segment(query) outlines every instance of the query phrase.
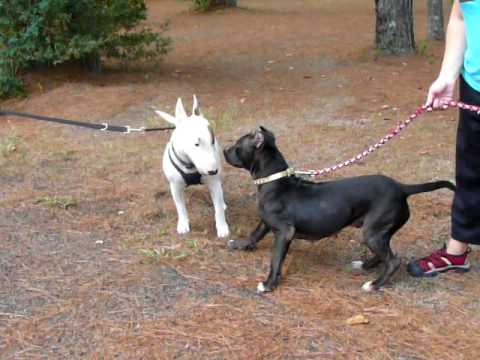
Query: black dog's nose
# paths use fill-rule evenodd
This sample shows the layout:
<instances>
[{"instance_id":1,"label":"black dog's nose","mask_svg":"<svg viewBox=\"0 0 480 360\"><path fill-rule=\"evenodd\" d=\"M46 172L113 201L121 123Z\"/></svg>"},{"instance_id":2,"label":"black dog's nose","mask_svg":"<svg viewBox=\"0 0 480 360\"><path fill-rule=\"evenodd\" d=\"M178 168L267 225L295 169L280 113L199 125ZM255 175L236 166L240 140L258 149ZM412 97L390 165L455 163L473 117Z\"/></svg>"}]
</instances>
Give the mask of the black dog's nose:
<instances>
[{"instance_id":1,"label":"black dog's nose","mask_svg":"<svg viewBox=\"0 0 480 360\"><path fill-rule=\"evenodd\" d=\"M208 171L208 175L216 175L218 172L218 170L210 170L212 171Z\"/></svg>"}]
</instances>

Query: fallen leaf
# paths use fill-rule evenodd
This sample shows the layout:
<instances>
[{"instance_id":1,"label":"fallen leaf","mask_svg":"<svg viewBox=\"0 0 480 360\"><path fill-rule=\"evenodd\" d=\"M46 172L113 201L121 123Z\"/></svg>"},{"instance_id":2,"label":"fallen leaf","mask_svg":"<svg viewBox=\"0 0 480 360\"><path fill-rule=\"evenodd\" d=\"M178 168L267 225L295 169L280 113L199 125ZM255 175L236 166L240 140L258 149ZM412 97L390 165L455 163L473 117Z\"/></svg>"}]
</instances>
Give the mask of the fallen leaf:
<instances>
[{"instance_id":1,"label":"fallen leaf","mask_svg":"<svg viewBox=\"0 0 480 360\"><path fill-rule=\"evenodd\" d=\"M351 317L348 319L346 321L348 325L353 325L368 324L369 322L369 320L362 314L361 314Z\"/></svg>"}]
</instances>

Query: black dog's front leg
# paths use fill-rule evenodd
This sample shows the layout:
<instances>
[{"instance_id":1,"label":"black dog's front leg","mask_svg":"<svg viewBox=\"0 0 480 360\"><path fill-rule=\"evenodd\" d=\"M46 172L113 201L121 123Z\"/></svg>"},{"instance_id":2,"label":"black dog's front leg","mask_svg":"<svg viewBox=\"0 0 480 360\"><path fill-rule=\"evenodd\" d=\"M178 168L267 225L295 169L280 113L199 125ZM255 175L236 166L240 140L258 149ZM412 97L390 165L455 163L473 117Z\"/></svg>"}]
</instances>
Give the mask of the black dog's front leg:
<instances>
[{"instance_id":1,"label":"black dog's front leg","mask_svg":"<svg viewBox=\"0 0 480 360\"><path fill-rule=\"evenodd\" d=\"M259 241L263 239L270 230L270 229L261 219L259 223L253 232L249 236L248 240L230 240L227 245L230 249L249 250L251 251L256 249L256 246Z\"/></svg>"},{"instance_id":2,"label":"black dog's front leg","mask_svg":"<svg viewBox=\"0 0 480 360\"><path fill-rule=\"evenodd\" d=\"M277 287L281 271L282 266L290 245L295 233L295 230L293 226L288 226L283 229L275 231L275 239L273 243L272 250L272 256L269 276L265 282L261 282L258 284L257 291L261 293L271 291Z\"/></svg>"}]
</instances>

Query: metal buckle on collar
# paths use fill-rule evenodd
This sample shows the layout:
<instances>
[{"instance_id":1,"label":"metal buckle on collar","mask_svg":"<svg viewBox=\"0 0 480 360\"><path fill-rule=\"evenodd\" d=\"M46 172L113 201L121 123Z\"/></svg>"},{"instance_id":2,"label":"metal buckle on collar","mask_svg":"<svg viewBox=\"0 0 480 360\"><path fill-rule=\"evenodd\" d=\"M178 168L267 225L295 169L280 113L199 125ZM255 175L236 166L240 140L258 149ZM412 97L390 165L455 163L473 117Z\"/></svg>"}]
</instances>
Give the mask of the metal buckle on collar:
<instances>
[{"instance_id":1,"label":"metal buckle on collar","mask_svg":"<svg viewBox=\"0 0 480 360\"><path fill-rule=\"evenodd\" d=\"M296 172L294 168L288 168L286 171L286 175L287 177L295 175Z\"/></svg>"}]
</instances>

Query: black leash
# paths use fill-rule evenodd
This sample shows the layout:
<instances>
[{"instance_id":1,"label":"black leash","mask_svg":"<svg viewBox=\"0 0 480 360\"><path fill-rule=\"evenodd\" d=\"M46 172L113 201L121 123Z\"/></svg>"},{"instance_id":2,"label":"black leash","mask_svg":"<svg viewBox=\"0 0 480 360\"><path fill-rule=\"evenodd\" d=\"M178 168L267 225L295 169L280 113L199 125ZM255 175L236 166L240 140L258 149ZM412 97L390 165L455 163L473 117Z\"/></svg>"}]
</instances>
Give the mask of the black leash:
<instances>
[{"instance_id":1,"label":"black leash","mask_svg":"<svg viewBox=\"0 0 480 360\"><path fill-rule=\"evenodd\" d=\"M50 117L37 115L26 113L10 111L0 111L0 116L13 116L22 117L45 121L88 128L90 129L104 131L125 133L138 132L145 132L162 131L173 130L175 127L167 127L147 128L143 127L139 128L133 128L129 126L110 125L106 123L99 124L83 122L59 118Z\"/></svg>"}]
</instances>

